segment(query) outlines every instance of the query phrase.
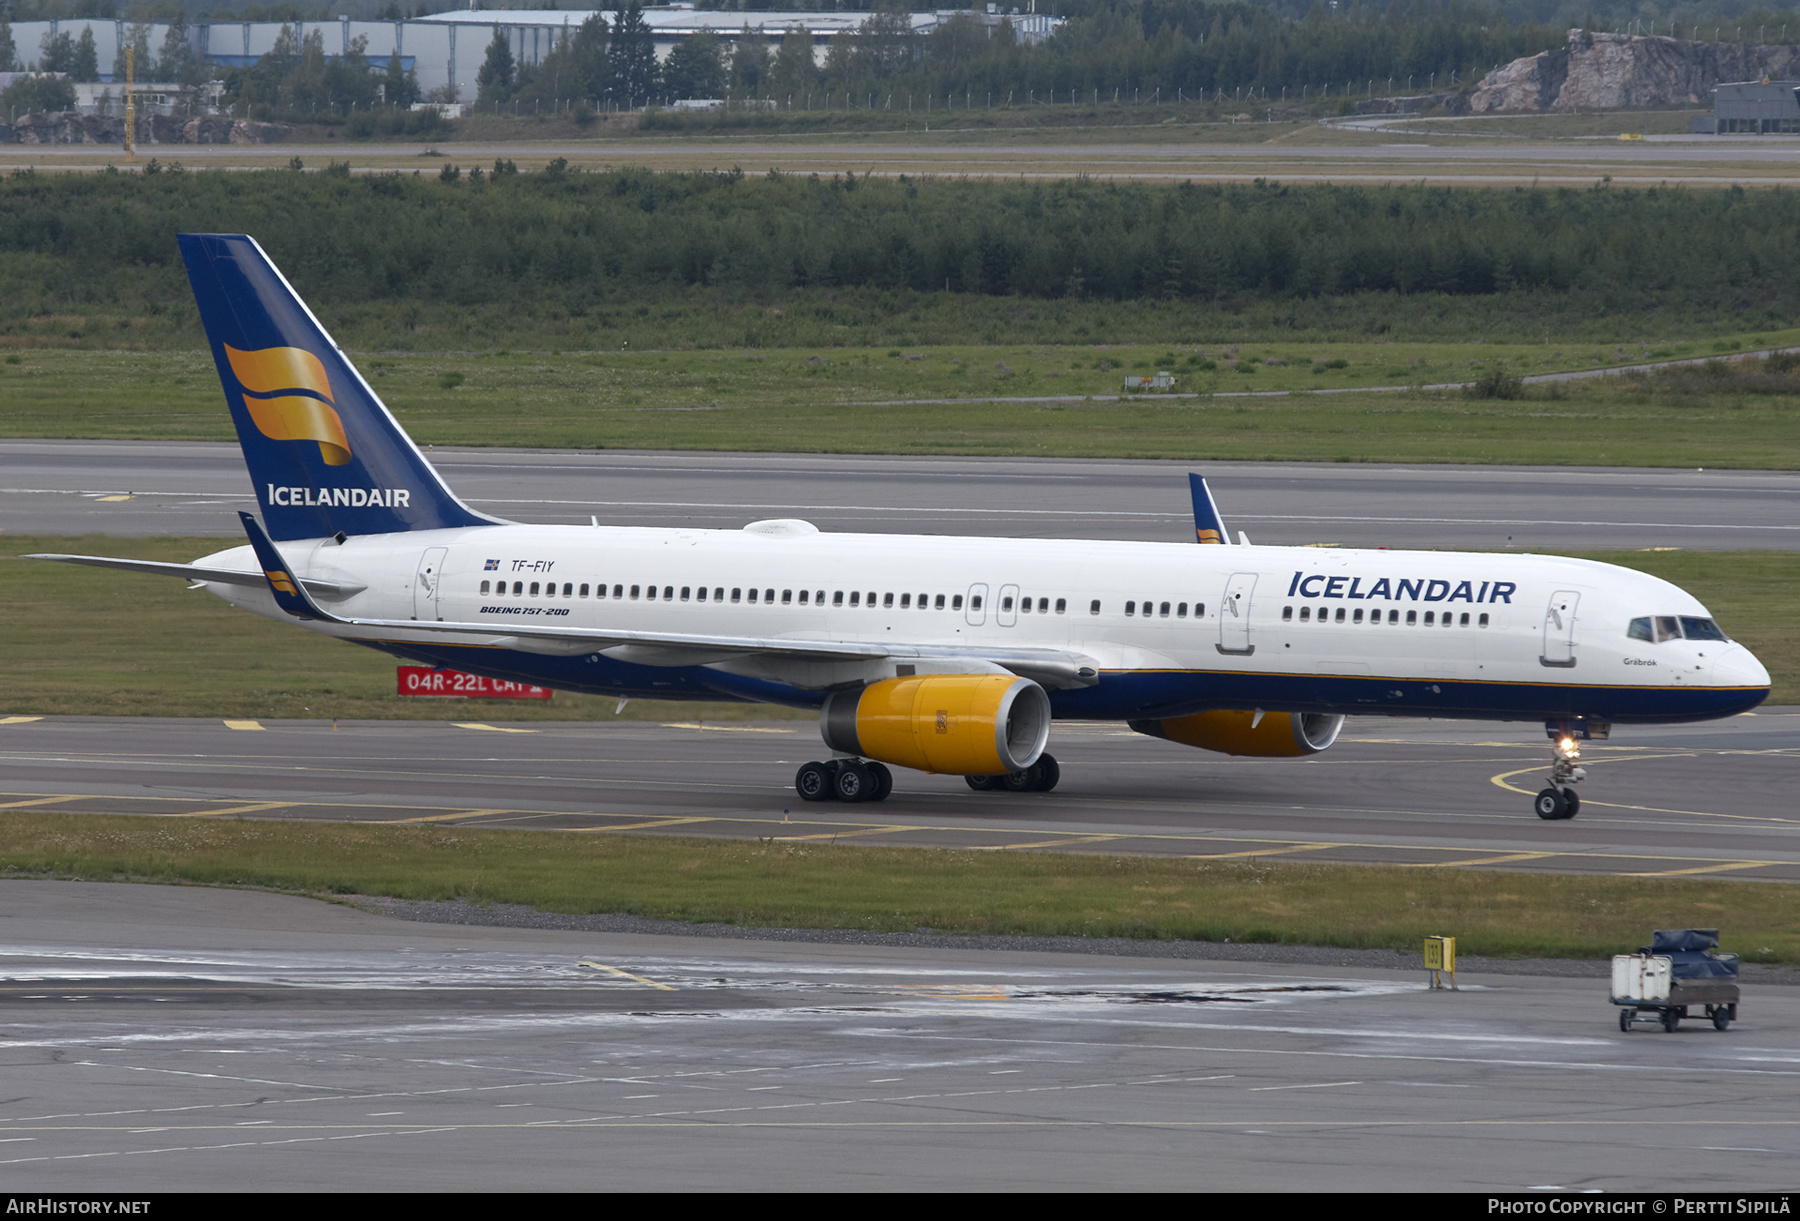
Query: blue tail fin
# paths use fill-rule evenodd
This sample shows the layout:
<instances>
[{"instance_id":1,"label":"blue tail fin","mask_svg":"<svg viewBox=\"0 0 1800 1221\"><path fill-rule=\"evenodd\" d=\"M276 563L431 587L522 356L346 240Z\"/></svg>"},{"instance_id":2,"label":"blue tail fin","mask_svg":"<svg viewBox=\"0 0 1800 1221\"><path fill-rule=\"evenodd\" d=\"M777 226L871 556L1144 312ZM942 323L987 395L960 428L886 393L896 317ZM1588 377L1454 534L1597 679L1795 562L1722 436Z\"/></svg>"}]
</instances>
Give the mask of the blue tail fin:
<instances>
[{"instance_id":1,"label":"blue tail fin","mask_svg":"<svg viewBox=\"0 0 1800 1221\"><path fill-rule=\"evenodd\" d=\"M1190 473L1189 478L1194 512L1197 543L1205 544L1229 544L1229 539L1205 479L1197 474Z\"/></svg>"},{"instance_id":2,"label":"blue tail fin","mask_svg":"<svg viewBox=\"0 0 1800 1221\"><path fill-rule=\"evenodd\" d=\"M178 240L241 445L271 537L278 540L371 534L498 524L459 502L254 240L244 235L182 234Z\"/></svg>"}]
</instances>

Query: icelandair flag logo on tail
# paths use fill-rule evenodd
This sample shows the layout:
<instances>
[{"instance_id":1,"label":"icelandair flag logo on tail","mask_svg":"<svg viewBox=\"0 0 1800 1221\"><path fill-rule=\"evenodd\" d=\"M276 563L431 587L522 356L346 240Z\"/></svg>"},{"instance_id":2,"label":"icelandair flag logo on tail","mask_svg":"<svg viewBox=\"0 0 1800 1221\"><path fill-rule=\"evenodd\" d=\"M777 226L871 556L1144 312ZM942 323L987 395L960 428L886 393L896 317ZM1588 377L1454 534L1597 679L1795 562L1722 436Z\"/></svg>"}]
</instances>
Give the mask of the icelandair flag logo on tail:
<instances>
[{"instance_id":1,"label":"icelandair flag logo on tail","mask_svg":"<svg viewBox=\"0 0 1800 1221\"><path fill-rule=\"evenodd\" d=\"M459 502L258 244L245 234L180 234L183 258L250 476L259 493L268 534L277 541L471 527L497 523Z\"/></svg>"},{"instance_id":2,"label":"icelandair flag logo on tail","mask_svg":"<svg viewBox=\"0 0 1800 1221\"><path fill-rule=\"evenodd\" d=\"M322 363L311 353L299 348L281 347L243 352L226 344L225 349L231 369L243 391L246 409L260 433L275 441L315 441L325 464L339 466L350 463L352 455L342 422L333 405L329 380Z\"/></svg>"}]
</instances>

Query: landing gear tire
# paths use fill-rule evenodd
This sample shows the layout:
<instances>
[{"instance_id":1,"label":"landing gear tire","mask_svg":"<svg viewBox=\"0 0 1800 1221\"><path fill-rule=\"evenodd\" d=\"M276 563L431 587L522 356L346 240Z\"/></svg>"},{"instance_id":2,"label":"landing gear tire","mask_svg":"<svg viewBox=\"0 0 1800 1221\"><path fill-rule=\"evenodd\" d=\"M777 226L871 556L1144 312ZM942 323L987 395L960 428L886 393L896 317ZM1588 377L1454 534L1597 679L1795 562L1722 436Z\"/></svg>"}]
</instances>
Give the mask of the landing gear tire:
<instances>
[{"instance_id":1,"label":"landing gear tire","mask_svg":"<svg viewBox=\"0 0 1800 1221\"><path fill-rule=\"evenodd\" d=\"M872 761L863 765L874 783L874 789L866 799L877 803L886 800L893 790L893 776L889 768L879 762Z\"/></svg>"},{"instance_id":2,"label":"landing gear tire","mask_svg":"<svg viewBox=\"0 0 1800 1221\"><path fill-rule=\"evenodd\" d=\"M1048 792L1054 789L1060 780L1060 767L1054 757L1046 753L1041 755L1036 766L1041 771L1040 780L1035 791Z\"/></svg>"},{"instance_id":3,"label":"landing gear tire","mask_svg":"<svg viewBox=\"0 0 1800 1221\"><path fill-rule=\"evenodd\" d=\"M866 768L854 761L841 764L834 778L833 791L838 800L848 803L856 803L872 799L878 788L878 783Z\"/></svg>"},{"instance_id":4,"label":"landing gear tire","mask_svg":"<svg viewBox=\"0 0 1800 1221\"><path fill-rule=\"evenodd\" d=\"M999 779L1005 790L1016 793L1039 791L1042 785L1043 771L1040 765L1035 764L1021 771L1009 773Z\"/></svg>"},{"instance_id":5,"label":"landing gear tire","mask_svg":"<svg viewBox=\"0 0 1800 1221\"><path fill-rule=\"evenodd\" d=\"M996 787L1001 778L996 776L971 774L964 777L966 783L970 789L980 792L990 791Z\"/></svg>"},{"instance_id":6,"label":"landing gear tire","mask_svg":"<svg viewBox=\"0 0 1800 1221\"><path fill-rule=\"evenodd\" d=\"M1538 794L1534 801L1534 810L1539 818L1545 820L1561 820L1572 816L1568 799L1571 794L1553 787L1547 787Z\"/></svg>"},{"instance_id":7,"label":"landing gear tire","mask_svg":"<svg viewBox=\"0 0 1800 1221\"><path fill-rule=\"evenodd\" d=\"M1581 801L1578 793L1573 789L1564 789L1563 794L1566 801L1566 810L1562 817L1566 819L1572 819L1577 816L1580 809Z\"/></svg>"},{"instance_id":8,"label":"landing gear tire","mask_svg":"<svg viewBox=\"0 0 1800 1221\"><path fill-rule=\"evenodd\" d=\"M807 802L823 802L834 798L832 770L826 765L818 762L810 762L803 765L796 774L795 789L801 799Z\"/></svg>"}]
</instances>

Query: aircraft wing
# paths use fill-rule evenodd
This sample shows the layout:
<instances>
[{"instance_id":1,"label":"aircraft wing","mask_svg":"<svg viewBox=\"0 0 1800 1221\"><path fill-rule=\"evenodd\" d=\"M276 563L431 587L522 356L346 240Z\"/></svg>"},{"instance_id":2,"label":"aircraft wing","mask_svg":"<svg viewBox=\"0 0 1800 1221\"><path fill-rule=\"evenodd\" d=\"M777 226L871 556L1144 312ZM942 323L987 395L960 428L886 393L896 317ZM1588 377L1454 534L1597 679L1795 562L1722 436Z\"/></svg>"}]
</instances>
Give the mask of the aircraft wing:
<instances>
[{"instance_id":1,"label":"aircraft wing","mask_svg":"<svg viewBox=\"0 0 1800 1221\"><path fill-rule=\"evenodd\" d=\"M20 557L38 559L127 571L180 577L195 581L253 587L264 586L266 579L261 572L204 567L199 566L131 559L52 553L36 553ZM327 599L346 598L364 590L367 586L308 578L301 578L302 584L311 595Z\"/></svg>"},{"instance_id":2,"label":"aircraft wing","mask_svg":"<svg viewBox=\"0 0 1800 1221\"><path fill-rule=\"evenodd\" d=\"M274 544L252 514L239 513L263 571L257 578L265 581L279 607L291 616L349 627L435 634L479 644L556 655L598 652L637 664L675 666L705 665L749 656L782 657L820 661L898 658L949 658L987 662L1056 687L1090 686L1098 681L1098 662L1069 650L798 639L779 637L747 637L494 623L337 617L320 608L308 597L310 581L295 581Z\"/></svg>"}]
</instances>

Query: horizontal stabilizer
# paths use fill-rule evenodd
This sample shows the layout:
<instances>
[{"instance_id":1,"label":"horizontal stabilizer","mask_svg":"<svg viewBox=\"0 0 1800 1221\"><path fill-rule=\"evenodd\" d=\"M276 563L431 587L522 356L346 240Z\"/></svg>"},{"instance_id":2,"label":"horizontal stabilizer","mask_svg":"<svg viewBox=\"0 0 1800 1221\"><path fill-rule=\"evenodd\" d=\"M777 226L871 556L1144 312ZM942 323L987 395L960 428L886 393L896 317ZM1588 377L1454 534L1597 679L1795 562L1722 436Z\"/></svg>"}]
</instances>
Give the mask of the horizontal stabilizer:
<instances>
[{"instance_id":1,"label":"horizontal stabilizer","mask_svg":"<svg viewBox=\"0 0 1800 1221\"><path fill-rule=\"evenodd\" d=\"M263 573L132 559L52 553L35 553L23 557L133 572L172 576L200 582L251 587L261 586L266 582ZM331 600L347 598L366 589L366 585L302 578L302 585L315 597Z\"/></svg>"}]
</instances>

